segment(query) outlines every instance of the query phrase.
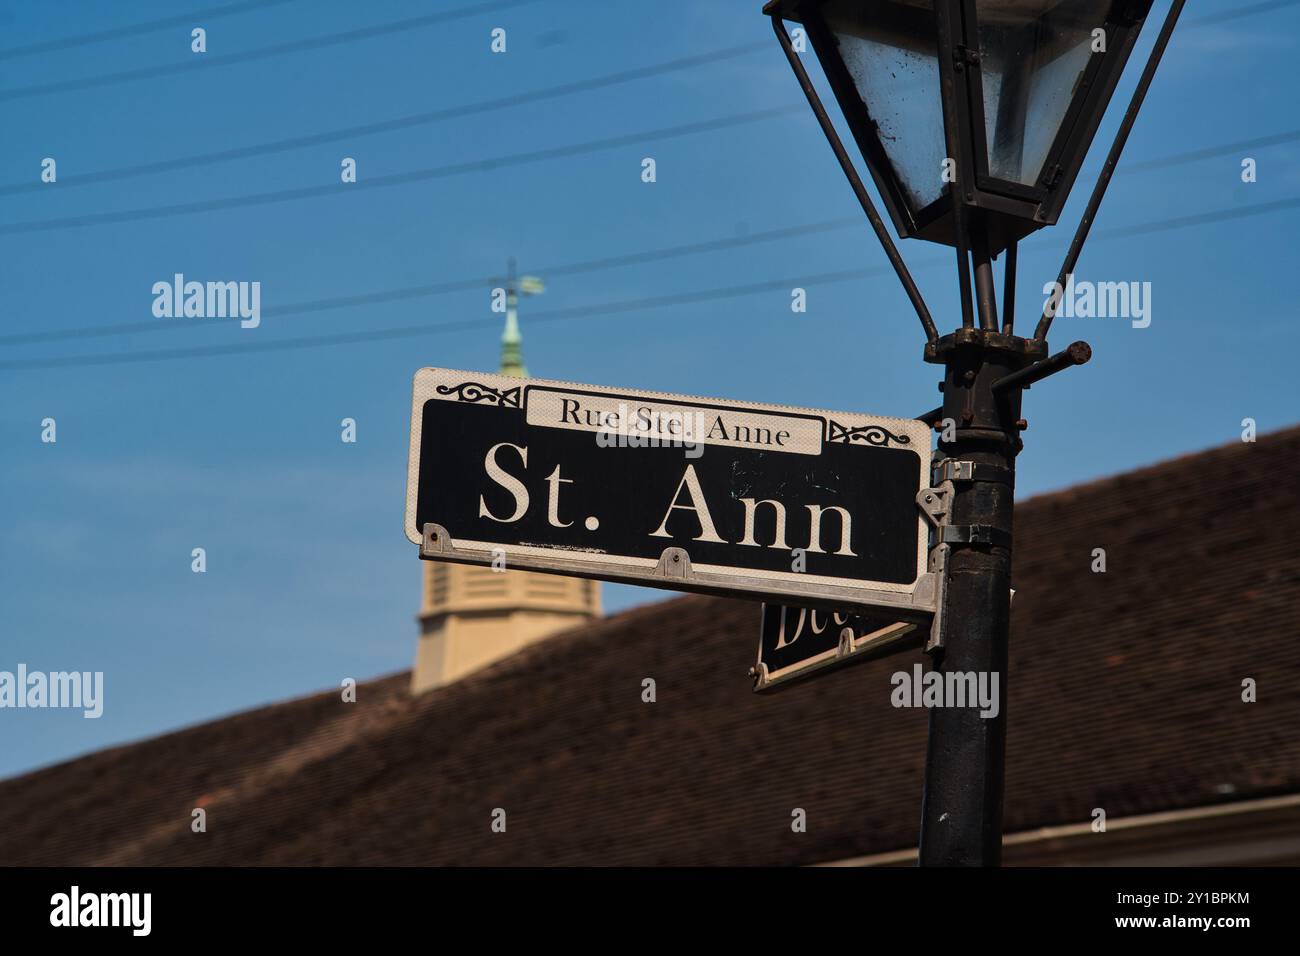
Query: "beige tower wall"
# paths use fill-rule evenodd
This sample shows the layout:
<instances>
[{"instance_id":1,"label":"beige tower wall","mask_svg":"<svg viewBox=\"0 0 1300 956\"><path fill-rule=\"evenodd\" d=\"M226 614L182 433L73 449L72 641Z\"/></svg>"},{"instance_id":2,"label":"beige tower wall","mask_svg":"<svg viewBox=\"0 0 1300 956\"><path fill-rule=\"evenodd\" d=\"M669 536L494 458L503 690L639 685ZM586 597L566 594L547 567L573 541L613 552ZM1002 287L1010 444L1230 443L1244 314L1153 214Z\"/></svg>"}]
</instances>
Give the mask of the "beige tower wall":
<instances>
[{"instance_id":1,"label":"beige tower wall","mask_svg":"<svg viewBox=\"0 0 1300 956\"><path fill-rule=\"evenodd\" d=\"M423 600L420 617L421 632L411 684L413 694L449 684L557 632L574 627L601 614L597 582L580 579L518 571L494 571L489 568L426 561Z\"/></svg>"},{"instance_id":2,"label":"beige tower wall","mask_svg":"<svg viewBox=\"0 0 1300 956\"><path fill-rule=\"evenodd\" d=\"M581 624L601 614L598 584L592 581L562 576L426 561L421 609L419 617L421 633L411 680L411 692L418 693L454 682L555 633ZM506 325L502 338L500 372L521 378L527 374L523 364L517 310L519 296L542 292L541 280L526 275L516 284L513 259L509 266Z\"/></svg>"}]
</instances>

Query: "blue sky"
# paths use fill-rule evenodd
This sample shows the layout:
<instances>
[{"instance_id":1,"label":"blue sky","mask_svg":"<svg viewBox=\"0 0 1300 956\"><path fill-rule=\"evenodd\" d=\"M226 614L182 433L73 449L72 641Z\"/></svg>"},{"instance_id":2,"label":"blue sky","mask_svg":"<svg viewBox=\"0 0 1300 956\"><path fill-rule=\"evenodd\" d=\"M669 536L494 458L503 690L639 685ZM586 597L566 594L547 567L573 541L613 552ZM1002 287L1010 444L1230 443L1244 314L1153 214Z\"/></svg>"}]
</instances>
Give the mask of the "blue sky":
<instances>
[{"instance_id":1,"label":"blue sky","mask_svg":"<svg viewBox=\"0 0 1300 956\"><path fill-rule=\"evenodd\" d=\"M811 277L886 265L754 1L544 2L470 4L284 0L191 19L184 3L7 2L0 7L0 171L3 314L0 355L0 670L103 670L107 687L103 718L56 710L0 712L0 776L275 700L403 669L414 657L420 566L402 530L411 376L419 366L495 369L500 328L485 280L448 293L381 298L384 292L500 275L508 255L549 284L522 312L525 358L535 376L910 417L937 403L937 369L921 362L921 330L892 274L822 281ZM1268 431L1295 421L1297 388L1283 333L1295 320L1300 133L1266 146L1233 146L1298 130L1295 69L1300 3L1267 3L1225 20L1230 2L1193 2L1159 73L1077 272L1081 279L1152 282L1152 325L1138 330L1122 319L1058 319L1053 344L1087 338L1095 360L1030 391L1018 492L1024 497L1237 439L1244 416ZM298 138L505 98L698 55L703 62L648 77L422 122L77 186L77 176ZM227 321L153 319L151 285L179 272L198 280L260 280L264 318L256 330ZM1113 109L1061 224L1021 245L1019 299L1024 326L1056 269L1120 109ZM913 242L902 245L942 330L959 322L950 251ZM783 239L573 273L546 268L839 220ZM159 216L147 209L296 190L307 196ZM5 51L176 17L173 24L17 56ZM378 185L383 177L553 149L559 153ZM662 130L784 107L765 116L666 137ZM605 585L611 609L662 595ZM728 292L635 310L622 304L713 289ZM255 350L272 342L352 335L345 343ZM381 32L366 29L440 11L448 18ZM304 311L282 307L355 296L357 303ZM339 183L342 157L356 158L359 183ZM39 184L42 158L56 158L59 183ZM790 312L790 287L807 288L807 313ZM207 54L190 52L191 27L207 28ZM342 418L358 421L357 444L339 441ZM206 548L208 573L190 572L192 548ZM1205 223L1159 225L1207 211L1226 213ZM492 28L506 29L507 53L489 51ZM1244 156L1258 161L1258 182L1240 181ZM114 333L33 339L46 333L88 328ZM44 418L57 419L57 444L40 442ZM656 159L657 183L641 182L642 158ZM622 136L603 148L559 149Z\"/></svg>"}]
</instances>

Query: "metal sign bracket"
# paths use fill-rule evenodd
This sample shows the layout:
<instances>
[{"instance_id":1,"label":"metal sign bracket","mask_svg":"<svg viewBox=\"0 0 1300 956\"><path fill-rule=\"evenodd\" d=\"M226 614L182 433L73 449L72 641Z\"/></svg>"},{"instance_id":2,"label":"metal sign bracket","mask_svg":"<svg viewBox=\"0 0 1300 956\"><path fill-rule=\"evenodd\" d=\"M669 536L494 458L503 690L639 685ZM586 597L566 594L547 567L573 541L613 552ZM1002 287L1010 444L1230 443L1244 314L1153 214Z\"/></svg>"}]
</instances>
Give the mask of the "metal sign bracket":
<instances>
[{"instance_id":1,"label":"metal sign bracket","mask_svg":"<svg viewBox=\"0 0 1300 956\"><path fill-rule=\"evenodd\" d=\"M925 647L926 654L944 648L944 610L947 586L947 568L951 547L945 537L946 532L956 529L949 525L951 505L955 491L952 477L919 492L916 500L925 517L934 528L936 545L929 551L928 572L934 583L935 610L931 622L930 634ZM966 461L953 464L970 464Z\"/></svg>"},{"instance_id":2,"label":"metal sign bracket","mask_svg":"<svg viewBox=\"0 0 1300 956\"><path fill-rule=\"evenodd\" d=\"M944 647L944 605L946 600L947 580L947 568L951 547L945 543L937 546L931 550L929 557L929 568L936 582L936 610L931 622L930 635L925 646L925 653L931 653Z\"/></svg>"},{"instance_id":3,"label":"metal sign bracket","mask_svg":"<svg viewBox=\"0 0 1300 956\"><path fill-rule=\"evenodd\" d=\"M422 530L421 556L453 551L455 546L446 528L438 524L430 522L425 524Z\"/></svg>"},{"instance_id":4,"label":"metal sign bracket","mask_svg":"<svg viewBox=\"0 0 1300 956\"><path fill-rule=\"evenodd\" d=\"M1011 547L1011 535L1004 530L990 525L970 525L958 526L948 525L936 530L936 541L945 544L960 544Z\"/></svg>"},{"instance_id":5,"label":"metal sign bracket","mask_svg":"<svg viewBox=\"0 0 1300 956\"><path fill-rule=\"evenodd\" d=\"M934 463L931 482L937 486L947 482L967 481L974 482L994 482L1011 485L1012 477L1010 469L996 465L946 458Z\"/></svg>"},{"instance_id":6,"label":"metal sign bracket","mask_svg":"<svg viewBox=\"0 0 1300 956\"><path fill-rule=\"evenodd\" d=\"M684 549L676 547L665 548L661 555L655 573L666 578L676 580L686 580L693 576L689 553Z\"/></svg>"},{"instance_id":7,"label":"metal sign bracket","mask_svg":"<svg viewBox=\"0 0 1300 956\"><path fill-rule=\"evenodd\" d=\"M955 489L951 480L947 480L934 487L924 489L918 493L916 500L926 519L936 530L948 525L951 504Z\"/></svg>"}]
</instances>

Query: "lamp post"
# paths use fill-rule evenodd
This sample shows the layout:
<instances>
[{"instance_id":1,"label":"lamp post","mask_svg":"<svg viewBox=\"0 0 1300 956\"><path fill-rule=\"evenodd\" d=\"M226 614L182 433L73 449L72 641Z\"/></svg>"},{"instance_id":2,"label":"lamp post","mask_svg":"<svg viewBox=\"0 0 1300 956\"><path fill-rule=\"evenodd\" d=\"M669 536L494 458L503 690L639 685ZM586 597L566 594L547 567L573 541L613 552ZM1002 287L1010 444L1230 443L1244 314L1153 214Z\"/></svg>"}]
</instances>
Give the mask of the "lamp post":
<instances>
[{"instance_id":1,"label":"lamp post","mask_svg":"<svg viewBox=\"0 0 1300 956\"><path fill-rule=\"evenodd\" d=\"M943 405L921 416L943 430L932 486L950 488L946 524L936 531L932 553L943 552L942 631L927 646L939 671L1000 675L998 715L982 718L976 708L931 709L919 855L920 865L997 865L1001 858L1013 492L1024 388L1064 368L1087 361L1091 352L1081 341L1050 357L1047 339L1057 302L1049 301L1031 339L1014 334L1016 260L1018 241L1057 221L1154 0L772 0L764 7L793 71L926 331L925 361L944 365ZM961 326L942 336L805 70L784 21L798 22L810 42L897 234L954 247L959 281ZM1071 273L1184 2L1173 0L1060 271L1061 288ZM993 260L1005 256L1000 319Z\"/></svg>"}]
</instances>

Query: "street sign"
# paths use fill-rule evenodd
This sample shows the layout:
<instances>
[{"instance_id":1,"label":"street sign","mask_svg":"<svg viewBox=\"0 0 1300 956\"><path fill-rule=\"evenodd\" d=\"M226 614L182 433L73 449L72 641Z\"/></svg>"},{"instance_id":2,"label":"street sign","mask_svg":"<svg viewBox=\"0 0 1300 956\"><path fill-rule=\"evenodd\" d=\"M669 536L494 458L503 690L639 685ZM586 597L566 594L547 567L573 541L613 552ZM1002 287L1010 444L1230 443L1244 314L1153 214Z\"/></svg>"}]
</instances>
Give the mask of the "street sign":
<instances>
[{"instance_id":1,"label":"street sign","mask_svg":"<svg viewBox=\"0 0 1300 956\"><path fill-rule=\"evenodd\" d=\"M754 680L754 692L763 693L812 675L826 668L858 661L873 660L908 649L931 648L928 642L935 640L935 630L877 612L858 613L764 603L762 609L758 658L750 673ZM1009 590L1009 601L1014 602L1015 588Z\"/></svg>"},{"instance_id":2,"label":"street sign","mask_svg":"<svg viewBox=\"0 0 1300 956\"><path fill-rule=\"evenodd\" d=\"M926 566L927 527L915 500L930 474L930 429L912 420L427 368L415 373L406 516L406 535L421 546L421 558L554 572L659 587L838 608L883 607L901 619L926 620L935 610L934 581Z\"/></svg>"},{"instance_id":3,"label":"street sign","mask_svg":"<svg viewBox=\"0 0 1300 956\"><path fill-rule=\"evenodd\" d=\"M762 610L758 659L752 671L755 691L761 693L811 675L825 668L850 662L874 659L911 647L920 649L929 633L928 629L876 613L867 615L765 603Z\"/></svg>"}]
</instances>

